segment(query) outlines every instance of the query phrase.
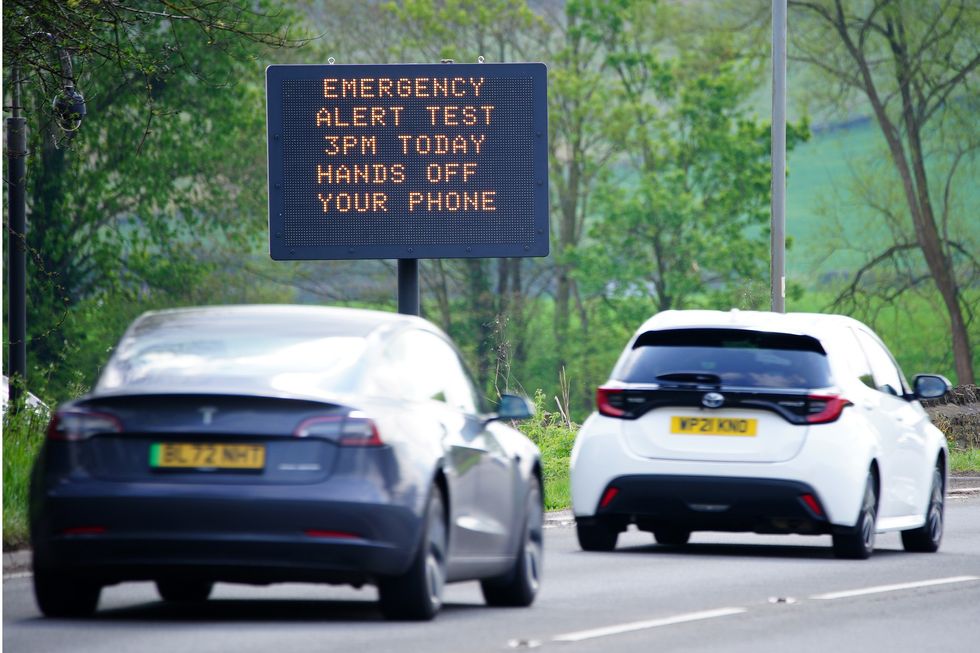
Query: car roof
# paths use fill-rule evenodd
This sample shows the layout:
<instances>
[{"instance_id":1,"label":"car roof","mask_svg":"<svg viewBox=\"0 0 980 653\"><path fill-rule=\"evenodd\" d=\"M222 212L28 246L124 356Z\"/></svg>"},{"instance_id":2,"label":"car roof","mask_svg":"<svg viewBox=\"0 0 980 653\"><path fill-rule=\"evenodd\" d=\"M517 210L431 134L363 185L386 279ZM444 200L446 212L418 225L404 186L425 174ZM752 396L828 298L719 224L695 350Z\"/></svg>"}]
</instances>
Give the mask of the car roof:
<instances>
[{"instance_id":1,"label":"car roof","mask_svg":"<svg viewBox=\"0 0 980 653\"><path fill-rule=\"evenodd\" d=\"M138 337L146 333L164 330L182 330L199 328L246 329L271 329L296 335L325 336L341 335L366 337L376 332L394 330L408 326L419 327L437 331L437 327L419 317L381 311L341 307L329 307L309 305L229 305L190 307L147 312L141 315L132 325L125 336Z\"/></svg>"},{"instance_id":2,"label":"car roof","mask_svg":"<svg viewBox=\"0 0 980 653\"><path fill-rule=\"evenodd\" d=\"M669 329L706 328L728 328L805 335L819 339L845 326L864 327L860 322L847 316L832 314L808 313L779 313L764 311L742 311L738 309L732 309L728 311L708 310L670 310L659 312L643 323L636 333L638 335L644 332Z\"/></svg>"}]
</instances>

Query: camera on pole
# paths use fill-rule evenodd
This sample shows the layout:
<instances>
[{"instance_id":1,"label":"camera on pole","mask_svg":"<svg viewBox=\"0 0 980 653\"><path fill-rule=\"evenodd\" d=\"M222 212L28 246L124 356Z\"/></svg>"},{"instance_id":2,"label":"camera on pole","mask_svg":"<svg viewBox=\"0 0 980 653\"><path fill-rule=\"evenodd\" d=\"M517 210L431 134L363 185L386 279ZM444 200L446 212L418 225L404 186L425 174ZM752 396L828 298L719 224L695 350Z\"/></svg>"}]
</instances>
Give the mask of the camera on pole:
<instances>
[{"instance_id":1,"label":"camera on pole","mask_svg":"<svg viewBox=\"0 0 980 653\"><path fill-rule=\"evenodd\" d=\"M87 111L84 96L75 88L71 57L68 51L64 48L56 45L61 64L62 91L52 100L52 107L59 127L66 133L66 137L70 140L80 127Z\"/></svg>"}]
</instances>

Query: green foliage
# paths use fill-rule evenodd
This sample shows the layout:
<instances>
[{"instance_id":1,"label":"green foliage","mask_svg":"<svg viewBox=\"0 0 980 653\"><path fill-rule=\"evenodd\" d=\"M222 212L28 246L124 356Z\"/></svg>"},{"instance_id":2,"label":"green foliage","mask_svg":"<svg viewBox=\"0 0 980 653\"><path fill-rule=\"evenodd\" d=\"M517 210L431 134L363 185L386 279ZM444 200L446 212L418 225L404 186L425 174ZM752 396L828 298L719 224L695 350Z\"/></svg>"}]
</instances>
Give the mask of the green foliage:
<instances>
[{"instance_id":1,"label":"green foliage","mask_svg":"<svg viewBox=\"0 0 980 653\"><path fill-rule=\"evenodd\" d=\"M54 395L64 399L74 378L73 364L85 364L86 374L93 374L126 323L144 309L203 301L211 304L226 301L222 283L211 280L237 271L227 262L260 244L266 227L262 66L257 60L265 43L281 44L285 14L263 15L261 2L187 2L178 10L166 3L114 8L98 3L39 3L30 16L20 6L4 7L4 53L21 64L32 152L28 160L29 338L32 386L41 371ZM49 17L61 27L53 42L70 40L75 54L76 83L86 96L88 116L70 142L54 123L50 111L52 79L42 62L55 51L49 42L40 47L29 29L42 27ZM199 289L209 286L215 293L203 296Z\"/></svg>"},{"instance_id":2,"label":"green foliage","mask_svg":"<svg viewBox=\"0 0 980 653\"><path fill-rule=\"evenodd\" d=\"M958 473L980 473L980 449L970 449L966 450L950 450L950 467L953 472Z\"/></svg>"},{"instance_id":3,"label":"green foliage","mask_svg":"<svg viewBox=\"0 0 980 653\"><path fill-rule=\"evenodd\" d=\"M936 287L949 320L950 341L959 383L973 383L974 376L971 322L977 306L966 303L962 290L976 284L980 274L976 250L974 212L967 208L961 228L962 203L959 190L971 187L970 177L961 173L973 167L980 147L980 132L977 128L975 82L980 59L976 50L976 35L980 22L980 9L974 1L898 3L881 0L859 3L801 2L791 1L798 38L792 40L795 59L809 64L809 69L838 90L830 106L842 113L852 113L855 100L865 101L887 145L883 160L892 168L890 175L877 169L875 175L856 174L848 198L869 210L886 229L886 238L867 246L865 259L850 285L844 288L836 305L849 309L869 302L871 297L893 301L927 283Z\"/></svg>"},{"instance_id":4,"label":"green foliage","mask_svg":"<svg viewBox=\"0 0 980 653\"><path fill-rule=\"evenodd\" d=\"M533 418L519 423L518 428L534 442L541 449L546 509L550 510L567 508L570 501L568 484L569 480L569 458L579 426L565 419L554 400L550 401L540 389L534 396L536 413ZM556 406L551 410L550 405Z\"/></svg>"},{"instance_id":5,"label":"green foliage","mask_svg":"<svg viewBox=\"0 0 980 653\"><path fill-rule=\"evenodd\" d=\"M20 548L27 545L29 540L28 505L29 475L43 439L48 419L47 411L42 408L28 408L23 403L14 410L7 410L3 416L3 550Z\"/></svg>"},{"instance_id":6,"label":"green foliage","mask_svg":"<svg viewBox=\"0 0 980 653\"><path fill-rule=\"evenodd\" d=\"M484 56L489 60L504 61L509 59L517 35L527 32L540 23L540 18L521 0L400 0L383 4L385 10L395 17L402 27L401 40L397 45L402 54L421 54L433 62L444 58L470 62L476 61L478 56Z\"/></svg>"},{"instance_id":7,"label":"green foliage","mask_svg":"<svg viewBox=\"0 0 980 653\"><path fill-rule=\"evenodd\" d=\"M718 58L715 53L726 50L726 37L705 33L692 49L670 57L658 54L668 44L657 4L645 2L623 3L595 6L591 37L608 47L605 67L622 82L612 100L616 105L609 132L623 155L605 177L597 194L596 210L600 217L591 230L593 244L581 252L577 278L594 292L622 297L653 297L659 310L693 307L696 297L707 301L707 306L759 308L765 296L759 287L746 292L746 280L766 278L768 241L764 236L769 214L770 160L770 127L749 117L745 101L757 82L757 71L753 65ZM808 137L806 122L788 127L787 148ZM661 25L660 29L647 29L650 24Z\"/></svg>"},{"instance_id":8,"label":"green foliage","mask_svg":"<svg viewBox=\"0 0 980 653\"><path fill-rule=\"evenodd\" d=\"M893 354L908 378L917 373L938 373L955 379L955 368L952 353L948 347L936 345L945 341L948 326L946 316L935 296L928 294L909 293L904 296L901 302L895 302L880 298L872 298L867 304L850 311L843 312L871 326L879 335ZM834 312L831 307L836 296L834 285L827 285L821 290L805 292L799 299L787 298L787 310L805 312ZM964 292L967 302L980 302L980 289L972 288ZM974 366L980 366L980 352L974 350Z\"/></svg>"},{"instance_id":9,"label":"green foliage","mask_svg":"<svg viewBox=\"0 0 980 653\"><path fill-rule=\"evenodd\" d=\"M60 46L68 49L84 62L98 66L105 64L124 74L134 73L148 78L167 75L177 64L181 41L174 42L171 47L159 48L144 38L155 30L190 28L182 36L194 38L198 35L209 45L221 48L253 43L281 46L289 42L286 32L266 11L268 3L245 0L186 0L178 4L161 0L130 3L50 0L34 0L30 2L11 2L4 5L3 36L3 59L6 66L19 66L28 78L50 90L57 91L62 84L58 55L53 48ZM249 54L244 50L232 54Z\"/></svg>"}]
</instances>

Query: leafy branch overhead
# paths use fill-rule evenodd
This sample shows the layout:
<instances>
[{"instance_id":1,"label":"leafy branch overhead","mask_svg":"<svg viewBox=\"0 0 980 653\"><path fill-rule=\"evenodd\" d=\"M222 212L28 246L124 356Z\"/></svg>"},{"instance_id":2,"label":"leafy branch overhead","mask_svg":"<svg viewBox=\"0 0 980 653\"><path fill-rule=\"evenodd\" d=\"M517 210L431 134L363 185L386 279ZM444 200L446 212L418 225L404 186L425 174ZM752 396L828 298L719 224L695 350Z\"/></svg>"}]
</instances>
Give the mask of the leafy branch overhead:
<instances>
[{"instance_id":1,"label":"leafy branch overhead","mask_svg":"<svg viewBox=\"0 0 980 653\"><path fill-rule=\"evenodd\" d=\"M971 0L932 0L919 3L887 0L859 3L836 0L790 0L801 36L795 39L796 58L865 98L887 144L889 155L903 192L908 235L901 240L916 243L916 248L903 247L872 259L866 268L893 261L897 252L915 252L940 296L948 318L953 356L959 383L973 383L975 376L970 335L973 309L963 292L977 272L970 257L963 257L958 248L957 224L950 221L951 188L961 160L980 149L980 138L975 117L977 69L980 64L980 6ZM940 150L930 155L928 147L938 141ZM946 179L936 183L937 169ZM844 294L853 297L853 286Z\"/></svg>"},{"instance_id":2,"label":"leafy branch overhead","mask_svg":"<svg viewBox=\"0 0 980 653\"><path fill-rule=\"evenodd\" d=\"M202 69L184 55L184 50L190 41L199 41L225 56L242 56L253 61L257 55L248 45L279 47L302 44L307 39L290 36L286 12L267 3L244 0L132 0L10 0L4 3L3 54L5 68L20 68L22 79L41 88L45 94L54 94L61 88L63 72L55 49L62 48L75 57L77 73L82 76L117 76L120 82L133 77L142 78L149 99L155 88L180 69L186 69L206 83L222 85L222 80L205 78ZM159 38L163 32L168 38Z\"/></svg>"},{"instance_id":3,"label":"leafy branch overhead","mask_svg":"<svg viewBox=\"0 0 980 653\"><path fill-rule=\"evenodd\" d=\"M205 279L219 262L214 250L252 241L261 221L264 144L255 136L262 132L262 56L269 47L298 44L289 34L294 15L272 5L241 0L196 0L155 2L14 0L4 3L3 40L6 104L10 104L11 75L16 67L23 91L21 101L28 125L28 232L6 236L25 239L32 256L28 268L30 358L43 367L77 349L92 370L104 357L104 348L89 348L84 342L127 321L148 302L167 304L203 288ZM86 97L87 117L68 148L63 147L52 103L68 80ZM66 80L65 54L71 55L72 79ZM69 375L56 365L55 375Z\"/></svg>"},{"instance_id":4,"label":"leafy branch overhead","mask_svg":"<svg viewBox=\"0 0 980 653\"><path fill-rule=\"evenodd\" d=\"M684 44L662 26L671 25L669 9L650 2L612 4L597 2L588 7L588 37L605 48L604 70L619 82L610 100L612 109L608 130L620 156L609 168L597 192L596 210L600 217L592 227L593 245L583 251L578 273L582 283L600 279L604 287L592 290L620 297L650 296L658 310L693 307L711 297L734 306L757 307L764 293L753 294L746 281L765 277L767 245L763 230L769 219L770 127L748 115L744 102L757 82L759 71L754 63L718 57L717 52L735 50L732 35L707 33ZM788 148L809 136L805 121L788 127Z\"/></svg>"}]
</instances>

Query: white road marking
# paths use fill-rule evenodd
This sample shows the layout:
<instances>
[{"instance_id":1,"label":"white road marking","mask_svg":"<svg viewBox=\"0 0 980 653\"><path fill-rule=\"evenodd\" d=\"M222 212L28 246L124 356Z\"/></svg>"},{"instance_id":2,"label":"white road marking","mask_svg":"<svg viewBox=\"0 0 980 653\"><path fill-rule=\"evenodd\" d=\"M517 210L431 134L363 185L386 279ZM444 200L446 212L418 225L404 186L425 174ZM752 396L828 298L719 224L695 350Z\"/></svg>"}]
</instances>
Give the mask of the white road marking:
<instances>
[{"instance_id":1,"label":"white road marking","mask_svg":"<svg viewBox=\"0 0 980 653\"><path fill-rule=\"evenodd\" d=\"M9 580L23 578L32 577L33 573L30 571L23 572L15 572L2 575L4 580Z\"/></svg>"},{"instance_id":2,"label":"white road marking","mask_svg":"<svg viewBox=\"0 0 980 653\"><path fill-rule=\"evenodd\" d=\"M823 600L830 600L897 591L948 584L968 582L980 580L978 576L958 576L904 583L871 587L845 591L834 592L811 596L810 599Z\"/></svg>"},{"instance_id":3,"label":"white road marking","mask_svg":"<svg viewBox=\"0 0 980 653\"><path fill-rule=\"evenodd\" d=\"M747 608L724 608L720 609L682 614L664 618L634 622L564 634L553 637L554 642L575 642L607 636L677 624L727 616L746 612Z\"/></svg>"}]
</instances>

